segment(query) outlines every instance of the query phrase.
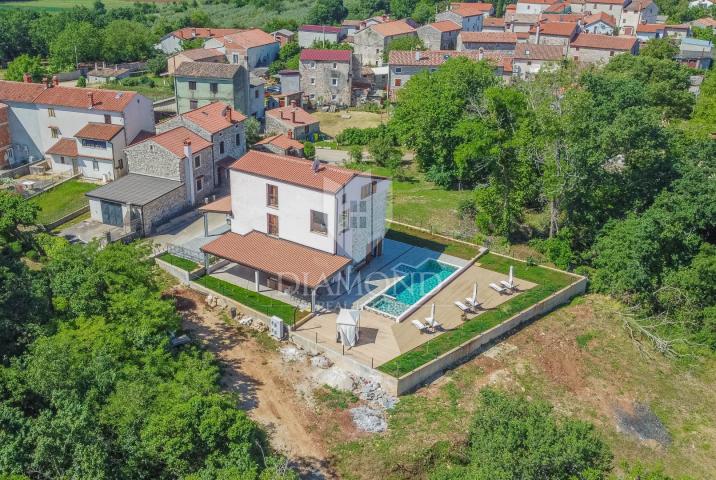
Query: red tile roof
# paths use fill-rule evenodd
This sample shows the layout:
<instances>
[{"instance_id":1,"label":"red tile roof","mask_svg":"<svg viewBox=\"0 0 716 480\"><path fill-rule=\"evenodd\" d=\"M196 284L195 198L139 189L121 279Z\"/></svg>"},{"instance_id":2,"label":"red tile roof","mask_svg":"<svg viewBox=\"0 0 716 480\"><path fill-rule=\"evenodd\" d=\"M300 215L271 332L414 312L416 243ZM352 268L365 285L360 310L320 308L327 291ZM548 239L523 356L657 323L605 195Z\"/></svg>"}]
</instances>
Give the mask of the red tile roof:
<instances>
[{"instance_id":1,"label":"red tile roof","mask_svg":"<svg viewBox=\"0 0 716 480\"><path fill-rule=\"evenodd\" d=\"M205 39L217 37L221 37L242 31L238 29L231 29L191 27L187 27L174 31L169 34L184 40L190 40L194 38L200 38Z\"/></svg>"},{"instance_id":2,"label":"red tile roof","mask_svg":"<svg viewBox=\"0 0 716 480\"><path fill-rule=\"evenodd\" d=\"M517 4L518 3L527 4L551 4L555 2L555 0L518 0Z\"/></svg>"},{"instance_id":3,"label":"red tile roof","mask_svg":"<svg viewBox=\"0 0 716 480\"><path fill-rule=\"evenodd\" d=\"M265 114L268 115L285 123L294 126L307 125L320 122L318 119L300 107L296 107L289 105L288 106L280 107L265 111ZM292 119L292 114L295 109L295 123Z\"/></svg>"},{"instance_id":4,"label":"red tile roof","mask_svg":"<svg viewBox=\"0 0 716 480\"><path fill-rule=\"evenodd\" d=\"M369 28L381 35L385 37L393 36L410 33L416 31L407 21L403 20L395 20L397 21L392 21L373 25Z\"/></svg>"},{"instance_id":5,"label":"red tile roof","mask_svg":"<svg viewBox=\"0 0 716 480\"><path fill-rule=\"evenodd\" d=\"M196 49L191 49L180 52L176 55L182 55L192 60L199 60L221 56L225 56L222 52L216 49L210 48L194 48Z\"/></svg>"},{"instance_id":6,"label":"red tile roof","mask_svg":"<svg viewBox=\"0 0 716 480\"><path fill-rule=\"evenodd\" d=\"M183 118L193 123L212 134L228 128L237 123L244 121L247 117L237 110L222 102L214 102L191 111L187 112L182 115Z\"/></svg>"},{"instance_id":7,"label":"red tile roof","mask_svg":"<svg viewBox=\"0 0 716 480\"><path fill-rule=\"evenodd\" d=\"M298 284L314 288L320 285L345 267L352 261L348 258L336 255L278 238L254 230L245 235L229 232L202 247L202 251L263 272L275 274Z\"/></svg>"},{"instance_id":8,"label":"red tile roof","mask_svg":"<svg viewBox=\"0 0 716 480\"><path fill-rule=\"evenodd\" d=\"M539 24L536 26L532 26L530 30L530 34L536 35L538 26L540 29L540 35L545 35L572 38L577 30L577 23L569 22L545 22Z\"/></svg>"},{"instance_id":9,"label":"red tile roof","mask_svg":"<svg viewBox=\"0 0 716 480\"><path fill-rule=\"evenodd\" d=\"M184 158L184 141L191 141L192 153L196 153L207 148L212 147L212 143L204 139L195 133L185 127L178 127L160 134L150 137L140 142L134 143L133 146L147 141L155 143L163 147L179 158Z\"/></svg>"},{"instance_id":10,"label":"red tile roof","mask_svg":"<svg viewBox=\"0 0 716 480\"><path fill-rule=\"evenodd\" d=\"M572 3L577 4L581 4L594 3L598 4L617 5L624 5L625 1L626 0L571 0Z\"/></svg>"},{"instance_id":11,"label":"red tile roof","mask_svg":"<svg viewBox=\"0 0 716 480\"><path fill-rule=\"evenodd\" d=\"M92 108L96 110L119 112L123 112L127 105L138 95L134 92L119 91L104 89L69 87L62 86L46 87L41 84L4 81L0 81L0 100L12 101L84 109L89 108L89 95L92 94Z\"/></svg>"},{"instance_id":12,"label":"red tile roof","mask_svg":"<svg viewBox=\"0 0 716 480\"><path fill-rule=\"evenodd\" d=\"M300 142L294 139L290 138L284 134L279 134L277 135L269 136L257 142L257 145L267 145L269 144L277 146L279 148L286 150L292 148L299 150L303 149L304 145Z\"/></svg>"},{"instance_id":13,"label":"red tile roof","mask_svg":"<svg viewBox=\"0 0 716 480\"><path fill-rule=\"evenodd\" d=\"M90 122L81 129L75 134L75 138L81 138L99 140L109 141L122 131L124 127L121 125Z\"/></svg>"},{"instance_id":14,"label":"red tile roof","mask_svg":"<svg viewBox=\"0 0 716 480\"><path fill-rule=\"evenodd\" d=\"M231 165L231 169L249 174L297 185L310 189L333 193L337 193L353 178L360 175L368 175L360 172L328 164L321 164L318 172L313 172L313 161L294 157L251 150L244 155Z\"/></svg>"},{"instance_id":15,"label":"red tile roof","mask_svg":"<svg viewBox=\"0 0 716 480\"><path fill-rule=\"evenodd\" d=\"M432 23L427 25L441 32L447 32L454 31L462 29L461 25L449 20L443 20L445 21L440 21Z\"/></svg>"},{"instance_id":16,"label":"red tile roof","mask_svg":"<svg viewBox=\"0 0 716 480\"><path fill-rule=\"evenodd\" d=\"M465 17L481 15L492 11L493 7L492 3L466 3L451 3L450 10L456 13L461 16Z\"/></svg>"},{"instance_id":17,"label":"red tile roof","mask_svg":"<svg viewBox=\"0 0 716 480\"><path fill-rule=\"evenodd\" d=\"M687 24L667 24L666 27L667 30L688 30L692 27L691 26Z\"/></svg>"},{"instance_id":18,"label":"red tile roof","mask_svg":"<svg viewBox=\"0 0 716 480\"><path fill-rule=\"evenodd\" d=\"M637 32L652 33L664 31L667 25L661 24L637 24Z\"/></svg>"},{"instance_id":19,"label":"red tile roof","mask_svg":"<svg viewBox=\"0 0 716 480\"><path fill-rule=\"evenodd\" d=\"M259 29L250 29L237 32L230 35L225 35L223 43L226 48L232 50L245 50L249 48L257 47L267 45L278 42L273 36Z\"/></svg>"},{"instance_id":20,"label":"red tile roof","mask_svg":"<svg viewBox=\"0 0 716 480\"><path fill-rule=\"evenodd\" d=\"M582 13L578 13L558 14L554 13L550 14L545 14L543 13L539 15L538 21L543 23L552 22L577 22L585 18L586 14Z\"/></svg>"},{"instance_id":21,"label":"red tile roof","mask_svg":"<svg viewBox=\"0 0 716 480\"><path fill-rule=\"evenodd\" d=\"M705 17L693 21L692 23L697 26L702 27L707 27L716 28L716 20L710 17Z\"/></svg>"},{"instance_id":22,"label":"red tile roof","mask_svg":"<svg viewBox=\"0 0 716 480\"><path fill-rule=\"evenodd\" d=\"M338 50L316 49L302 49L300 55L300 61L324 61L347 62L351 60L352 50Z\"/></svg>"},{"instance_id":23,"label":"red tile roof","mask_svg":"<svg viewBox=\"0 0 716 480\"><path fill-rule=\"evenodd\" d=\"M203 212L220 213L232 214L231 201L231 196L227 195L213 202L204 205L198 208L198 210Z\"/></svg>"},{"instance_id":24,"label":"red tile roof","mask_svg":"<svg viewBox=\"0 0 716 480\"><path fill-rule=\"evenodd\" d=\"M532 60L553 61L557 61L564 58L564 47L557 45L541 45L522 43L517 43L515 48L514 57L515 60Z\"/></svg>"},{"instance_id":25,"label":"red tile roof","mask_svg":"<svg viewBox=\"0 0 716 480\"><path fill-rule=\"evenodd\" d=\"M602 35L596 34L580 33L575 40L571 43L571 47L587 48L609 50L629 51L634 47L638 40L636 37Z\"/></svg>"},{"instance_id":26,"label":"red tile roof","mask_svg":"<svg viewBox=\"0 0 716 480\"><path fill-rule=\"evenodd\" d=\"M34 83L28 83L8 81L4 81L0 80L0 100L28 103L33 103L34 100L46 87L40 84Z\"/></svg>"},{"instance_id":27,"label":"red tile roof","mask_svg":"<svg viewBox=\"0 0 716 480\"><path fill-rule=\"evenodd\" d=\"M78 155L77 141L73 138L62 138L45 152L47 154L51 154L63 156L73 157L77 157Z\"/></svg>"},{"instance_id":28,"label":"red tile roof","mask_svg":"<svg viewBox=\"0 0 716 480\"><path fill-rule=\"evenodd\" d=\"M299 27L299 31L315 32L320 33L330 33L339 34L342 28L333 26L325 25L303 25Z\"/></svg>"},{"instance_id":29,"label":"red tile roof","mask_svg":"<svg viewBox=\"0 0 716 480\"><path fill-rule=\"evenodd\" d=\"M645 9L655 2L651 0L634 0L630 3L623 9L626 11L639 12Z\"/></svg>"},{"instance_id":30,"label":"red tile roof","mask_svg":"<svg viewBox=\"0 0 716 480\"><path fill-rule=\"evenodd\" d=\"M469 32L465 31L460 33L459 36L463 43L517 43L517 37L515 33L511 32Z\"/></svg>"},{"instance_id":31,"label":"red tile roof","mask_svg":"<svg viewBox=\"0 0 716 480\"><path fill-rule=\"evenodd\" d=\"M455 50L445 50L441 51L420 51L417 59L416 52L406 51L391 51L389 54L389 65L416 66L439 66L449 59L454 58L464 57L477 62L480 58L480 52L476 50L457 51ZM497 52L485 51L482 54L484 59L500 60L505 55Z\"/></svg>"},{"instance_id":32,"label":"red tile roof","mask_svg":"<svg viewBox=\"0 0 716 480\"><path fill-rule=\"evenodd\" d=\"M603 12L599 12L599 13L587 16L584 19L584 25L590 25L596 23L600 21L615 28L616 24L616 19L611 15L607 14Z\"/></svg>"},{"instance_id":33,"label":"red tile roof","mask_svg":"<svg viewBox=\"0 0 716 480\"><path fill-rule=\"evenodd\" d=\"M505 18L493 17L487 17L483 19L483 27L504 27L505 22Z\"/></svg>"}]
</instances>

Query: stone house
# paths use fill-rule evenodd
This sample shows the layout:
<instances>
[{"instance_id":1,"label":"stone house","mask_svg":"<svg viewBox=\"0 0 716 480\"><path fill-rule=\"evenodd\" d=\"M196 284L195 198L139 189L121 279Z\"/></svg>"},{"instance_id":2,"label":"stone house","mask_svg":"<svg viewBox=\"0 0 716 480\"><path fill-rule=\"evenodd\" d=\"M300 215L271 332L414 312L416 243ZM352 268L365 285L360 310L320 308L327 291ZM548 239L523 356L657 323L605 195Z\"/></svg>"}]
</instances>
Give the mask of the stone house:
<instances>
[{"instance_id":1,"label":"stone house","mask_svg":"<svg viewBox=\"0 0 716 480\"><path fill-rule=\"evenodd\" d=\"M513 75L523 78L528 78L539 72L542 68L554 68L565 58L565 48L559 45L538 45L523 43L518 43L515 48L512 63Z\"/></svg>"},{"instance_id":2,"label":"stone house","mask_svg":"<svg viewBox=\"0 0 716 480\"><path fill-rule=\"evenodd\" d=\"M181 114L218 101L226 103L248 116L253 116L256 112L251 111L249 104L250 87L249 82L249 75L247 69L242 65L195 62L184 62L176 69L174 77L177 113Z\"/></svg>"},{"instance_id":3,"label":"stone house","mask_svg":"<svg viewBox=\"0 0 716 480\"><path fill-rule=\"evenodd\" d=\"M314 44L331 43L335 44L341 41L343 37L341 27L337 27L328 25L301 25L298 30L298 43L301 48L310 48L314 46Z\"/></svg>"},{"instance_id":4,"label":"stone house","mask_svg":"<svg viewBox=\"0 0 716 480\"><path fill-rule=\"evenodd\" d=\"M160 39L159 43L154 46L154 48L161 51L166 54L170 55L183 50L182 42L191 40L200 39L206 41L239 32L239 29L199 28L201 27L185 27L167 34Z\"/></svg>"},{"instance_id":5,"label":"stone house","mask_svg":"<svg viewBox=\"0 0 716 480\"><path fill-rule=\"evenodd\" d=\"M574 39L578 32L578 24L575 22L539 22L531 28L528 43L544 45L558 45L566 47Z\"/></svg>"},{"instance_id":6,"label":"stone house","mask_svg":"<svg viewBox=\"0 0 716 480\"><path fill-rule=\"evenodd\" d=\"M313 140L314 136L320 132L320 124L318 119L301 108L293 104L286 107L277 108L266 111L266 122L265 131L269 134L290 134L292 139L298 140L302 140L306 139Z\"/></svg>"},{"instance_id":7,"label":"stone house","mask_svg":"<svg viewBox=\"0 0 716 480\"><path fill-rule=\"evenodd\" d=\"M556 1L553 0L518 0L516 6L516 13L521 14L539 14L546 10L546 9Z\"/></svg>"},{"instance_id":8,"label":"stone house","mask_svg":"<svg viewBox=\"0 0 716 480\"><path fill-rule=\"evenodd\" d=\"M622 35L634 35L637 26L644 23L650 24L657 23L659 12L659 7L655 4L653 0L633 0L623 8L621 19L619 23Z\"/></svg>"},{"instance_id":9,"label":"stone house","mask_svg":"<svg viewBox=\"0 0 716 480\"><path fill-rule=\"evenodd\" d=\"M515 33L509 32L461 32L458 38L457 50L461 51L476 50L482 49L486 51L502 52L506 53L513 52L517 43L517 37Z\"/></svg>"},{"instance_id":10,"label":"stone house","mask_svg":"<svg viewBox=\"0 0 716 480\"><path fill-rule=\"evenodd\" d=\"M533 26L537 24L540 19L540 14L524 14L507 11L505 14L505 31L508 31L518 33L528 33Z\"/></svg>"},{"instance_id":11,"label":"stone house","mask_svg":"<svg viewBox=\"0 0 716 480\"><path fill-rule=\"evenodd\" d=\"M613 35L616 28L616 20L613 16L603 13L596 13L598 14L588 15L583 19L582 30L588 33L607 35Z\"/></svg>"},{"instance_id":12,"label":"stone house","mask_svg":"<svg viewBox=\"0 0 716 480\"><path fill-rule=\"evenodd\" d=\"M220 51L216 49L204 48L195 48L197 49L184 50L172 56L167 59L167 71L169 75L173 75L178 67L185 62L197 62L220 63L227 63L225 55Z\"/></svg>"},{"instance_id":13,"label":"stone house","mask_svg":"<svg viewBox=\"0 0 716 480\"><path fill-rule=\"evenodd\" d=\"M505 32L505 19L497 17L487 17L483 19L483 23L482 32Z\"/></svg>"},{"instance_id":14,"label":"stone house","mask_svg":"<svg viewBox=\"0 0 716 480\"><path fill-rule=\"evenodd\" d=\"M662 38L666 36L666 30L664 24L638 24L636 30L636 36L640 42L644 42L648 41L652 39L657 39Z\"/></svg>"},{"instance_id":15,"label":"stone house","mask_svg":"<svg viewBox=\"0 0 716 480\"><path fill-rule=\"evenodd\" d=\"M206 41L204 45L205 48L214 48L224 53L229 63L243 65L250 71L263 67L268 67L278 56L280 48L280 42L274 38L274 36L259 29L249 29L240 31L221 37L216 37Z\"/></svg>"},{"instance_id":16,"label":"stone house","mask_svg":"<svg viewBox=\"0 0 716 480\"><path fill-rule=\"evenodd\" d=\"M429 50L455 50L457 43L457 38L462 26L450 20L443 20L422 26L417 29L417 34L425 46Z\"/></svg>"},{"instance_id":17,"label":"stone house","mask_svg":"<svg viewBox=\"0 0 716 480\"><path fill-rule=\"evenodd\" d=\"M617 22L618 25L622 25L622 16L625 9L629 4L631 0L575 0L571 2L571 8L574 13L587 13L594 14L602 12L613 16Z\"/></svg>"},{"instance_id":18,"label":"stone house","mask_svg":"<svg viewBox=\"0 0 716 480\"><path fill-rule=\"evenodd\" d=\"M484 18L494 14L494 8L491 3L451 3L446 6L445 11L439 12L435 15L436 21L442 21L449 20L460 25L462 31L482 31Z\"/></svg>"},{"instance_id":19,"label":"stone house","mask_svg":"<svg viewBox=\"0 0 716 480\"><path fill-rule=\"evenodd\" d=\"M383 23L378 23L357 32L353 35L354 49L355 54L360 56L363 65L372 66L381 66L383 63L383 55L391 41L401 37L417 35L416 30L412 24L405 20L399 20Z\"/></svg>"},{"instance_id":20,"label":"stone house","mask_svg":"<svg viewBox=\"0 0 716 480\"><path fill-rule=\"evenodd\" d=\"M304 156L304 147L302 143L295 140L291 137L291 131L289 130L287 134L280 134L269 136L256 143L253 147L256 150L282 155L286 155L295 156L301 158Z\"/></svg>"},{"instance_id":21,"label":"stone house","mask_svg":"<svg viewBox=\"0 0 716 480\"><path fill-rule=\"evenodd\" d=\"M12 150L9 126L9 108L5 103L0 103L0 169L8 168Z\"/></svg>"},{"instance_id":22,"label":"stone house","mask_svg":"<svg viewBox=\"0 0 716 480\"><path fill-rule=\"evenodd\" d=\"M270 33L275 40L279 42L280 46L283 46L290 42L294 41L296 35L293 31L286 29L280 29Z\"/></svg>"},{"instance_id":23,"label":"stone house","mask_svg":"<svg viewBox=\"0 0 716 480\"><path fill-rule=\"evenodd\" d=\"M305 49L300 52L299 68L302 90L311 103L318 105L330 104L342 106L350 106L352 92L352 52L348 50L329 50Z\"/></svg>"},{"instance_id":24,"label":"stone house","mask_svg":"<svg viewBox=\"0 0 716 480\"><path fill-rule=\"evenodd\" d=\"M712 54L713 45L711 41L693 38L683 38L680 43L679 48L679 52L674 59L679 62L692 68L707 69L711 68L713 61L713 52Z\"/></svg>"},{"instance_id":25,"label":"stone house","mask_svg":"<svg viewBox=\"0 0 716 480\"><path fill-rule=\"evenodd\" d=\"M568 52L568 57L576 61L587 63L606 63L614 56L623 53L630 53L634 55L638 54L639 44L637 37L619 36L612 36L580 33L577 37L570 45Z\"/></svg>"}]
</instances>

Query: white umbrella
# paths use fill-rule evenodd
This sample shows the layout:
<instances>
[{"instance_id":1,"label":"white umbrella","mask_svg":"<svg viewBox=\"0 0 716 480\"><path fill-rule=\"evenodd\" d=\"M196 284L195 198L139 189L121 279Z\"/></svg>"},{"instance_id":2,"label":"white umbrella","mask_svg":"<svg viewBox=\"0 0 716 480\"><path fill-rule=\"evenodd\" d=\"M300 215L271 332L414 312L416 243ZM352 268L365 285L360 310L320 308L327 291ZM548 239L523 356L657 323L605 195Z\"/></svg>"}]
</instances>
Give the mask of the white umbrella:
<instances>
[{"instance_id":1,"label":"white umbrella","mask_svg":"<svg viewBox=\"0 0 716 480\"><path fill-rule=\"evenodd\" d=\"M475 283L473 288L473 292L472 299L471 299L473 304L477 302L477 283Z\"/></svg>"},{"instance_id":2,"label":"white umbrella","mask_svg":"<svg viewBox=\"0 0 716 480\"><path fill-rule=\"evenodd\" d=\"M336 322L337 326L337 332L343 344L350 346L355 346L359 338L360 320L360 310L344 309L340 309Z\"/></svg>"},{"instance_id":3,"label":"white umbrella","mask_svg":"<svg viewBox=\"0 0 716 480\"><path fill-rule=\"evenodd\" d=\"M514 284L513 281L513 266L510 266L509 273L508 282L511 286Z\"/></svg>"}]
</instances>

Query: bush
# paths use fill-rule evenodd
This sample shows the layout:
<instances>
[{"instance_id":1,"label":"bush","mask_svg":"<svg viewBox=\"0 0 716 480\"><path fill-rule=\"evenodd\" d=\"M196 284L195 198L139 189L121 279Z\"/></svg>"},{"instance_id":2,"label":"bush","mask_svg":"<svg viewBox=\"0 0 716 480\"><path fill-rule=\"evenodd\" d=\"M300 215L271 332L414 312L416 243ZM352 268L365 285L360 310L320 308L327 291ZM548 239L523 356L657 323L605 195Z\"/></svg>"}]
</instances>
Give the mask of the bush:
<instances>
[{"instance_id":1,"label":"bush","mask_svg":"<svg viewBox=\"0 0 716 480\"><path fill-rule=\"evenodd\" d=\"M336 142L340 145L366 145L373 140L386 135L390 140L392 144L395 144L394 137L386 126L377 126L379 127L365 128L354 128L356 127L347 128L336 136Z\"/></svg>"},{"instance_id":2,"label":"bush","mask_svg":"<svg viewBox=\"0 0 716 480\"><path fill-rule=\"evenodd\" d=\"M308 141L304 143L304 155L305 157L310 159L314 158L315 154L315 145L311 142Z\"/></svg>"},{"instance_id":3,"label":"bush","mask_svg":"<svg viewBox=\"0 0 716 480\"><path fill-rule=\"evenodd\" d=\"M357 145L353 145L349 150L351 159L354 162L362 162L363 160L363 149L361 146Z\"/></svg>"}]
</instances>

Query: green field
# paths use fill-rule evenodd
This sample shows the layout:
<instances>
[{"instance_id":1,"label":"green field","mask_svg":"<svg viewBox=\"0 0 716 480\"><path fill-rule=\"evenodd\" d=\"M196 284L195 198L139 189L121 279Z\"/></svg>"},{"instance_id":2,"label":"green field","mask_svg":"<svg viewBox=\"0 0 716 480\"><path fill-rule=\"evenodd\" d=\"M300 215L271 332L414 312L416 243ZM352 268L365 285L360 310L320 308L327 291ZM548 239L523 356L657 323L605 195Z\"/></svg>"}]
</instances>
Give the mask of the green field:
<instances>
[{"instance_id":1,"label":"green field","mask_svg":"<svg viewBox=\"0 0 716 480\"><path fill-rule=\"evenodd\" d=\"M69 180L50 190L30 199L29 201L39 206L40 210L37 219L38 223L45 225L54 221L87 205L89 201L84 194L98 187L96 184L84 182L77 180Z\"/></svg>"},{"instance_id":2,"label":"green field","mask_svg":"<svg viewBox=\"0 0 716 480\"><path fill-rule=\"evenodd\" d=\"M198 268L200 266L195 262L166 252L157 257L157 258L166 262L183 270L190 272Z\"/></svg>"},{"instance_id":3,"label":"green field","mask_svg":"<svg viewBox=\"0 0 716 480\"><path fill-rule=\"evenodd\" d=\"M94 0L38 0L32 1L20 0L18 1L6 1L0 2L0 9L7 9L16 8L42 10L50 12L55 12L70 9L76 6L83 6L89 8L93 8ZM107 8L113 8L131 6L133 2L129 0L102 0Z\"/></svg>"}]
</instances>

